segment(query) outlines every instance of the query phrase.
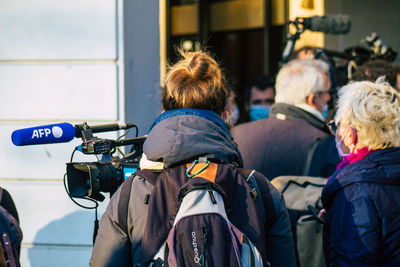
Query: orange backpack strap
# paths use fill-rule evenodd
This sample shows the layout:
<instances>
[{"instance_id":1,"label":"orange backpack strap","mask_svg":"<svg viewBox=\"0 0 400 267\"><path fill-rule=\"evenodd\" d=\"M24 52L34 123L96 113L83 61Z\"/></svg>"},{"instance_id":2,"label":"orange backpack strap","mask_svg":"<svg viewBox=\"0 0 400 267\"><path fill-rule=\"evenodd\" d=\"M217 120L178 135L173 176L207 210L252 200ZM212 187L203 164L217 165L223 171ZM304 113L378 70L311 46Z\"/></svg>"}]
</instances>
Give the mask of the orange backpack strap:
<instances>
[{"instance_id":1,"label":"orange backpack strap","mask_svg":"<svg viewBox=\"0 0 400 267\"><path fill-rule=\"evenodd\" d=\"M209 162L209 160L207 163L194 161L194 162L186 164L186 175L190 178L201 177L210 181L214 183L216 178L218 166L218 164Z\"/></svg>"}]
</instances>

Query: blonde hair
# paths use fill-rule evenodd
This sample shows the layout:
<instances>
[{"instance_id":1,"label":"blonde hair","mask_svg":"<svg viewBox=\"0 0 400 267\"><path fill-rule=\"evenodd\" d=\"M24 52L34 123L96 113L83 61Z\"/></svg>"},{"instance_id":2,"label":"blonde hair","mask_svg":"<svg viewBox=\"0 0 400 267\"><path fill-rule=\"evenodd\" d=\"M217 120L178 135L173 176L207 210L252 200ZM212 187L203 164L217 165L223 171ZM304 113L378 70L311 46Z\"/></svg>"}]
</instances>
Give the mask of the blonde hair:
<instances>
[{"instance_id":1,"label":"blonde hair","mask_svg":"<svg viewBox=\"0 0 400 267\"><path fill-rule=\"evenodd\" d=\"M166 77L165 84L162 90L162 107L166 110L185 108L193 108L211 110L220 115L227 107L227 103L230 93L226 84L226 79L221 69L218 64L208 53L203 51L189 52L184 52L181 48L179 51L182 59L170 68Z\"/></svg>"},{"instance_id":2,"label":"blonde hair","mask_svg":"<svg viewBox=\"0 0 400 267\"><path fill-rule=\"evenodd\" d=\"M326 63L313 59L299 59L291 61L282 67L278 74L276 81L276 93L275 102L280 103L284 103L292 105L301 104L307 104L306 99L311 93L316 93L325 90L325 85L324 74L322 73Z\"/></svg>"},{"instance_id":3,"label":"blonde hair","mask_svg":"<svg viewBox=\"0 0 400 267\"><path fill-rule=\"evenodd\" d=\"M357 82L352 83L345 86L339 90L339 98L337 104L337 112L335 116L335 120L336 124L345 127L352 126L356 129L359 140L371 150L381 149L400 145L400 94L387 83L380 78L375 83L367 81Z\"/></svg>"}]
</instances>

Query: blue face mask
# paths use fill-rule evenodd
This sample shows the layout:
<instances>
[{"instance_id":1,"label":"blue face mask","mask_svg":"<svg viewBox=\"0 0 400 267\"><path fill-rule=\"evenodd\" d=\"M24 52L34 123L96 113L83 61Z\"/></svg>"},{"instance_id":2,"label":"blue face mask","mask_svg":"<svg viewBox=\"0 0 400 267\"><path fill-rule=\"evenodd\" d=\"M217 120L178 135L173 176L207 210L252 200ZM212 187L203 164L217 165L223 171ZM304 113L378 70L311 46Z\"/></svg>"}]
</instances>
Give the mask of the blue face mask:
<instances>
[{"instance_id":1,"label":"blue face mask","mask_svg":"<svg viewBox=\"0 0 400 267\"><path fill-rule=\"evenodd\" d=\"M322 115L324 119L326 119L328 114L328 105L323 105L322 111Z\"/></svg>"},{"instance_id":2,"label":"blue face mask","mask_svg":"<svg viewBox=\"0 0 400 267\"><path fill-rule=\"evenodd\" d=\"M250 108L250 119L251 121L255 121L267 118L269 117L270 107L262 105L251 105Z\"/></svg>"}]
</instances>

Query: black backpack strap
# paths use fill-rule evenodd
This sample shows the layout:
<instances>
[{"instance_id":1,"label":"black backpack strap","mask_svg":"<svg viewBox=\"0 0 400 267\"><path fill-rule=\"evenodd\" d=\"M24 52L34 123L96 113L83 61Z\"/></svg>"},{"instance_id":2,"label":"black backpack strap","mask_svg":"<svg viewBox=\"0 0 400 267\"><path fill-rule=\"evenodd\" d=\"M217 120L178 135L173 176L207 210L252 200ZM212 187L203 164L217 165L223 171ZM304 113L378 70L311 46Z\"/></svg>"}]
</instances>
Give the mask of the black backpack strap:
<instances>
[{"instance_id":1,"label":"black backpack strap","mask_svg":"<svg viewBox=\"0 0 400 267\"><path fill-rule=\"evenodd\" d=\"M13 267L17 267L17 263L19 258L19 249L22 239L22 235L23 237L22 231L19 226L18 222L4 207L0 206L0 227L2 231L1 234L1 246L8 262L8 266Z\"/></svg>"},{"instance_id":2,"label":"black backpack strap","mask_svg":"<svg viewBox=\"0 0 400 267\"><path fill-rule=\"evenodd\" d=\"M128 231L127 222L127 218L129 202L131 190L132 182L135 176L138 175L142 177L148 181L153 185L155 185L158 175L158 174L148 170L139 170L131 175L121 186L120 199L118 205L118 221L123 231L127 233Z\"/></svg>"},{"instance_id":3,"label":"black backpack strap","mask_svg":"<svg viewBox=\"0 0 400 267\"><path fill-rule=\"evenodd\" d=\"M265 196L265 198L262 202L266 204L265 210L267 211L266 215L267 223L267 228L270 228L276 220L276 216L277 217L274 203L271 192L269 186L272 186L267 178L260 173L255 171L252 176L253 176L257 184L258 185L262 184L261 185L265 184L265 186L258 186L261 193L261 196Z\"/></svg>"},{"instance_id":4,"label":"black backpack strap","mask_svg":"<svg viewBox=\"0 0 400 267\"><path fill-rule=\"evenodd\" d=\"M13 267L17 267L17 265L13 250L12 245L10 238L9 233L5 232L1 234L1 237L3 241L4 246L3 249L5 253L7 258L8 266Z\"/></svg>"},{"instance_id":5,"label":"black backpack strap","mask_svg":"<svg viewBox=\"0 0 400 267\"><path fill-rule=\"evenodd\" d=\"M266 223L268 228L275 220L276 214L272 196L268 187L269 186L264 186L260 188L258 180L262 179L266 180L266 178L254 170L248 169L239 169L240 172L245 176L248 183L252 191L252 197L256 202L262 217L264 223ZM264 206L264 203L266 203L267 207ZM257 194L254 197L254 193ZM262 199L264 195L265 199Z\"/></svg>"}]
</instances>

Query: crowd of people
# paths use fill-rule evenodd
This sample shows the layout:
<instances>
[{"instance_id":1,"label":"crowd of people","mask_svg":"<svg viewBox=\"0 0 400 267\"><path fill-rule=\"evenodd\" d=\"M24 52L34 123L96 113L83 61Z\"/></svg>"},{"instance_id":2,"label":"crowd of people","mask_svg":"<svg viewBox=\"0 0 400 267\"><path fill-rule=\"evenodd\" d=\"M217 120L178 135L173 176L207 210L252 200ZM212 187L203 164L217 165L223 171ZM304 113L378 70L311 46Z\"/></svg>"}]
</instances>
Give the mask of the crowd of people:
<instances>
[{"instance_id":1,"label":"crowd of people","mask_svg":"<svg viewBox=\"0 0 400 267\"><path fill-rule=\"evenodd\" d=\"M250 121L232 127L233 94L227 86L227 80L218 63L206 52L181 52L182 59L169 69L162 91L162 112L155 120L144 143L141 170L122 185L113 196L102 218L90 261L90 266L131 266L138 264L157 266L179 265L179 253L171 238L174 229L184 222L177 219L183 197L177 190L196 177L206 178L219 189L207 189L214 204L213 190L222 192L227 219L243 233L241 246L245 235L257 248L249 254L259 251L261 266L297 266L295 242L290 219L283 196L269 181L279 176L307 176L326 177L326 182L321 195L323 207L318 216L323 226L323 246L326 266L400 266L400 94L395 88L393 69L385 69L383 63L375 62L358 69L349 83L333 93L330 68L326 62L308 57L294 59L282 66L276 77L260 76L246 88L245 102ZM196 213L189 228L201 223L206 226L202 236L192 230L190 243L185 242L182 232L176 237L182 245L182 255L193 255L193 266L215 266L219 255L227 267L234 256L243 260L244 256L224 254L230 247L226 240L216 250L212 250L217 235L210 237L208 218L202 217L204 213ZM191 205L201 205L195 201Z\"/></svg>"}]
</instances>

